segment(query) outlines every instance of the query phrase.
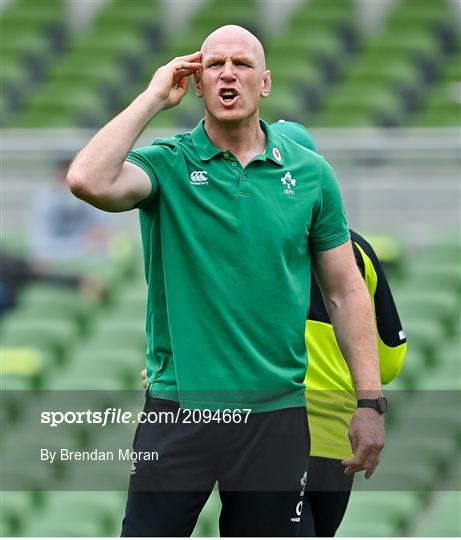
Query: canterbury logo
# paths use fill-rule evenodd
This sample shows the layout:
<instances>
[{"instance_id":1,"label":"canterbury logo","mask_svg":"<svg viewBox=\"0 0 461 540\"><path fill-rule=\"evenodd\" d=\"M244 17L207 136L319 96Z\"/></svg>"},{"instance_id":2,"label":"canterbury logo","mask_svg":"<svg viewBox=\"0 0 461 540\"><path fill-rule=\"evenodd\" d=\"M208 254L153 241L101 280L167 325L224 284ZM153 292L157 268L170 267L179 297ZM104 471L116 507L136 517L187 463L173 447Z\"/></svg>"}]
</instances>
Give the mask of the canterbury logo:
<instances>
[{"instance_id":1,"label":"canterbury logo","mask_svg":"<svg viewBox=\"0 0 461 540\"><path fill-rule=\"evenodd\" d=\"M207 171L193 171L190 175L190 182L195 185L206 185L208 184Z\"/></svg>"}]
</instances>

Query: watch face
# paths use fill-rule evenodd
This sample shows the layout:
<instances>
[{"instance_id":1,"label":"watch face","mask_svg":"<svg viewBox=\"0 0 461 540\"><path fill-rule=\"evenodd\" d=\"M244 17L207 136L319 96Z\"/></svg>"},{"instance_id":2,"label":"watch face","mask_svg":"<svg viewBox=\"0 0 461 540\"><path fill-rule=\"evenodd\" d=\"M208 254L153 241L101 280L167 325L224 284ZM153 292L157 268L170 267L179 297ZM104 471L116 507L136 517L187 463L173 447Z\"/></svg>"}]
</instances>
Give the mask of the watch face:
<instances>
[{"instance_id":1,"label":"watch face","mask_svg":"<svg viewBox=\"0 0 461 540\"><path fill-rule=\"evenodd\" d=\"M380 409L382 414L386 413L386 412L388 409L388 401L386 397L384 396L382 396L378 398L378 405Z\"/></svg>"}]
</instances>

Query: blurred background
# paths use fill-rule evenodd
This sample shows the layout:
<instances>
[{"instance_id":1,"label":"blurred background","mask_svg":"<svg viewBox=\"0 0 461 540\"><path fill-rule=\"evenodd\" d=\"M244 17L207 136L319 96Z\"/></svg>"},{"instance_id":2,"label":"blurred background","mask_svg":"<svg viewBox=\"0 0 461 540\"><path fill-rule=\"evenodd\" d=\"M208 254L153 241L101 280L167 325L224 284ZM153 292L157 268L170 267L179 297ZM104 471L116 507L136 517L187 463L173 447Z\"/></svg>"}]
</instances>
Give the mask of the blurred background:
<instances>
[{"instance_id":1,"label":"blurred background","mask_svg":"<svg viewBox=\"0 0 461 540\"><path fill-rule=\"evenodd\" d=\"M70 196L62 181L68 162L93 134L144 89L156 68L176 56L196 51L207 34L221 24L241 24L255 33L265 45L274 91L262 106L262 117L270 122L283 118L309 126L320 151L336 169L345 198L350 225L372 243L386 269L410 345L402 375L390 385L392 412L388 418L387 467L379 474L405 478L405 490L364 489L358 481L339 534L345 536L461 536L460 509L461 443L460 410L443 396L460 391L460 310L461 288L460 244L461 6L460 0L186 0L182 1L126 0L2 0L1 75L2 127L1 215L1 369L3 390L137 389L144 360L145 287L136 212L117 216L102 214ZM125 492L49 492L33 489L39 480L25 467L23 472L31 490L1 493L1 534L31 536L119 536ZM203 116L202 104L190 91L180 106L159 115L142 136L138 145L193 127ZM21 419L20 406L13 415L2 412L2 444L14 449L19 463L29 427ZM202 515L195 534L216 535L220 500L214 492ZM420 459L413 468L401 456ZM425 428L437 426L435 435ZM442 405L434 412L434 401Z\"/></svg>"}]
</instances>

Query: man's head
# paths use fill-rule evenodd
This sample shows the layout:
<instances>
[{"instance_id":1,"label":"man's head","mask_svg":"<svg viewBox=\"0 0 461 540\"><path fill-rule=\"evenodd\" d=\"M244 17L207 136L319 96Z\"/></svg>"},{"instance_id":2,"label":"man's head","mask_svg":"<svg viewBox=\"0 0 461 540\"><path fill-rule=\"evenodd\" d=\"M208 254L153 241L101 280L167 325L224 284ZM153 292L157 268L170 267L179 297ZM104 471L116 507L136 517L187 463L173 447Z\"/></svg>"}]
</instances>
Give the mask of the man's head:
<instances>
[{"instance_id":1,"label":"man's head","mask_svg":"<svg viewBox=\"0 0 461 540\"><path fill-rule=\"evenodd\" d=\"M259 108L260 99L269 95L271 87L270 71L266 70L264 50L261 43L254 35L244 28L236 25L228 25L217 29L206 38L201 48L203 69L199 75L195 76L195 89L198 96L203 97L207 115L219 121L239 122L256 114Z\"/></svg>"},{"instance_id":2,"label":"man's head","mask_svg":"<svg viewBox=\"0 0 461 540\"><path fill-rule=\"evenodd\" d=\"M315 152L318 152L313 138L309 131L302 125L298 123L290 121L279 120L279 121L272 124L271 128L278 133L286 136L302 146L306 148Z\"/></svg>"}]
</instances>

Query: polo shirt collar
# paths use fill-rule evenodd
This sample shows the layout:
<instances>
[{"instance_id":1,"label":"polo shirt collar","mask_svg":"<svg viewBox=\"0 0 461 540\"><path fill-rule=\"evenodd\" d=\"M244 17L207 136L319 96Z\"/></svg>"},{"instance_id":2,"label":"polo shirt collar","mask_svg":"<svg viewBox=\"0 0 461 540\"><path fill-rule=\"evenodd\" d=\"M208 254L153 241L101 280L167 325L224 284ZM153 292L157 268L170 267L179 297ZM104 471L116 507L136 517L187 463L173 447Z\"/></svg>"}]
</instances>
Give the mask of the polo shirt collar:
<instances>
[{"instance_id":1,"label":"polo shirt collar","mask_svg":"<svg viewBox=\"0 0 461 540\"><path fill-rule=\"evenodd\" d=\"M268 124L262 120L260 120L261 129L262 128L266 135L266 147L265 156L266 160L271 160L276 164L280 166L284 166L284 161L282 151L281 153L281 148L283 148L283 142L279 134L272 130Z\"/></svg>"},{"instance_id":2,"label":"polo shirt collar","mask_svg":"<svg viewBox=\"0 0 461 540\"><path fill-rule=\"evenodd\" d=\"M196 127L191 132L191 138L195 148L201 160L208 161L225 151L213 145L204 128L205 119L202 119ZM280 166L284 166L284 160L280 150L282 146L282 141L279 135L271 129L269 125L261 119L260 122L261 127L266 135L266 149L263 155L265 160L270 160Z\"/></svg>"},{"instance_id":3,"label":"polo shirt collar","mask_svg":"<svg viewBox=\"0 0 461 540\"><path fill-rule=\"evenodd\" d=\"M204 127L205 119L202 119L196 127L191 131L191 135L192 141L197 152L202 161L207 161L213 158L224 151L214 145L209 138L206 132Z\"/></svg>"}]
</instances>

